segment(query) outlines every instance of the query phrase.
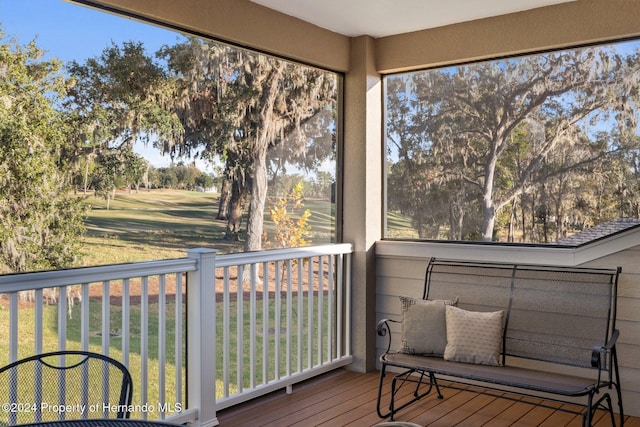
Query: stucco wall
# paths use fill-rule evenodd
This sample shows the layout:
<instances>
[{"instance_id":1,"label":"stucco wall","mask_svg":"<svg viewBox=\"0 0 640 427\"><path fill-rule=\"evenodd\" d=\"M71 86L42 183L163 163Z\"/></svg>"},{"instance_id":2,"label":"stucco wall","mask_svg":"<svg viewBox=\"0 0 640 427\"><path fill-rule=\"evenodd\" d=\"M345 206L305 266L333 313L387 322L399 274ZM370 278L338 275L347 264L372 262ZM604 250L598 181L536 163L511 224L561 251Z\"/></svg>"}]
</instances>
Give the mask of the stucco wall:
<instances>
[{"instance_id":1,"label":"stucco wall","mask_svg":"<svg viewBox=\"0 0 640 427\"><path fill-rule=\"evenodd\" d=\"M445 258L535 263L544 264L573 265L613 268L618 266L622 267L619 285L617 326L621 333L618 343L618 351L622 380L624 409L626 414L640 417L640 262L640 229L598 244L591 248L571 249L515 247L511 246L460 245L444 243L380 242L376 245L377 263L376 312L377 320L384 318L401 319L398 296L403 295L420 297L423 289L424 274L428 259L433 256ZM386 338L379 337L376 344L378 356L383 353L387 344Z\"/></svg>"}]
</instances>

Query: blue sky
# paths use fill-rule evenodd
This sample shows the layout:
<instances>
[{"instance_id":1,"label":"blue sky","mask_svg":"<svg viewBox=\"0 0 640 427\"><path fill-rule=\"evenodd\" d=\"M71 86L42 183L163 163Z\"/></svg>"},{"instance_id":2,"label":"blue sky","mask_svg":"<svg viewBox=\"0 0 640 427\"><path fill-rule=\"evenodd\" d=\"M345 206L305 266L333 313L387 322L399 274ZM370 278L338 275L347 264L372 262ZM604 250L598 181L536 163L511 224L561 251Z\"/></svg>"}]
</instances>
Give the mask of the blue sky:
<instances>
[{"instance_id":1,"label":"blue sky","mask_svg":"<svg viewBox=\"0 0 640 427\"><path fill-rule=\"evenodd\" d=\"M21 44L25 44L37 37L37 44L50 55L66 61L73 59L80 61L97 55L113 41L118 44L124 41L133 40L143 41L148 51L152 53L164 44L174 43L180 37L178 33L110 14L60 0L0 0L0 20L3 29L8 35L17 36Z\"/></svg>"},{"instance_id":2,"label":"blue sky","mask_svg":"<svg viewBox=\"0 0 640 427\"><path fill-rule=\"evenodd\" d=\"M125 41L142 41L148 54L154 54L163 44L175 44L181 36L179 33L75 4L59 0L0 0L0 27L6 36L17 38L19 44L26 44L35 39L38 47L46 52L46 57L55 57L64 61L75 60L80 63L89 58L98 56L105 48L113 43L120 44ZM157 167L170 165L169 157L161 156L157 149L137 144L135 150ZM205 164L199 162L198 166L202 169L206 168Z\"/></svg>"}]
</instances>

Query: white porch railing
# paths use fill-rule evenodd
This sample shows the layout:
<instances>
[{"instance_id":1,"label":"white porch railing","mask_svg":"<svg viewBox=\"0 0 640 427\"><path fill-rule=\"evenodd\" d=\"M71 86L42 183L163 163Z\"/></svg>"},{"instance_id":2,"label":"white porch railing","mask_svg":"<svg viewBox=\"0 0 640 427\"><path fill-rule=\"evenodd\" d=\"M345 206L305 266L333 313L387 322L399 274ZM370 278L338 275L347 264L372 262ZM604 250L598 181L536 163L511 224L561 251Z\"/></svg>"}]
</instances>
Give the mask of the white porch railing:
<instances>
[{"instance_id":1,"label":"white porch railing","mask_svg":"<svg viewBox=\"0 0 640 427\"><path fill-rule=\"evenodd\" d=\"M217 425L216 411L277 389L290 388L295 383L351 362L350 334L350 264L351 244L341 244L250 253L216 255L216 250L202 249L188 250L188 258L0 276L0 325L9 332L0 337L0 365L36 353L66 349L97 351L120 360L129 367L134 379L134 418L165 419L180 423L189 422L210 426Z\"/></svg>"}]
</instances>

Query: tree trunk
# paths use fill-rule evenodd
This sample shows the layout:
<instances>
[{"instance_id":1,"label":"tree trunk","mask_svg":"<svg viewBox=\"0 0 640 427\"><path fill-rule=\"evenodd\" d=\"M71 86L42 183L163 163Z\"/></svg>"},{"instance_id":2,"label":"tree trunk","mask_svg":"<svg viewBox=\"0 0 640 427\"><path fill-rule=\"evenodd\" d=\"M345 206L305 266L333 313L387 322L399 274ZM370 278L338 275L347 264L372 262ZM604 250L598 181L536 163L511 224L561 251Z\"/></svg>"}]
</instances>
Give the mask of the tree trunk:
<instances>
[{"instance_id":1,"label":"tree trunk","mask_svg":"<svg viewBox=\"0 0 640 427\"><path fill-rule=\"evenodd\" d=\"M450 226L449 237L450 240L462 240L465 212L458 204L454 202L450 202L449 207L449 222ZM438 238L437 234L434 238Z\"/></svg>"},{"instance_id":2,"label":"tree trunk","mask_svg":"<svg viewBox=\"0 0 640 427\"><path fill-rule=\"evenodd\" d=\"M507 241L513 243L515 240L515 233L517 217L517 202L515 198L512 203L511 216L510 214L509 227L508 237Z\"/></svg>"},{"instance_id":3,"label":"tree trunk","mask_svg":"<svg viewBox=\"0 0 640 427\"><path fill-rule=\"evenodd\" d=\"M229 204L229 213L225 235L225 240L232 241L238 241L241 230L242 221L242 217L244 209L244 202L247 193L246 186L242 185L238 180L233 180Z\"/></svg>"},{"instance_id":4,"label":"tree trunk","mask_svg":"<svg viewBox=\"0 0 640 427\"><path fill-rule=\"evenodd\" d=\"M151 163L147 163L147 166L145 172L143 176L143 182L148 193L150 191L149 172L151 167Z\"/></svg>"},{"instance_id":5,"label":"tree trunk","mask_svg":"<svg viewBox=\"0 0 640 427\"><path fill-rule=\"evenodd\" d=\"M232 182L228 177L223 180L222 187L220 193L220 197L216 219L221 220L227 220L229 213L229 208L231 197L231 192Z\"/></svg>"},{"instance_id":6,"label":"tree trunk","mask_svg":"<svg viewBox=\"0 0 640 427\"><path fill-rule=\"evenodd\" d=\"M89 160L88 155L85 159L85 164L83 180L83 189L84 195L87 195L88 190L88 186L89 166Z\"/></svg>"},{"instance_id":7,"label":"tree trunk","mask_svg":"<svg viewBox=\"0 0 640 427\"><path fill-rule=\"evenodd\" d=\"M481 241L492 241L495 223L496 213L493 201L493 195L496 165L498 156L497 151L494 144L494 148L488 160L485 172L485 176L482 199L483 217L481 239Z\"/></svg>"},{"instance_id":8,"label":"tree trunk","mask_svg":"<svg viewBox=\"0 0 640 427\"><path fill-rule=\"evenodd\" d=\"M526 208L526 200L523 198L521 201L521 207L520 205L521 215L521 221L522 233L521 242L523 243L527 241L526 211L525 206Z\"/></svg>"},{"instance_id":9,"label":"tree trunk","mask_svg":"<svg viewBox=\"0 0 640 427\"><path fill-rule=\"evenodd\" d=\"M264 213L265 208L268 184L266 157L266 149L264 150L259 150L254 160L254 172L251 189L251 200L249 210L249 218L247 226L247 238L245 248L248 251L261 250Z\"/></svg>"},{"instance_id":10,"label":"tree trunk","mask_svg":"<svg viewBox=\"0 0 640 427\"><path fill-rule=\"evenodd\" d=\"M254 148L253 169L251 188L251 197L247 227L247 239L245 245L245 251L252 251L261 250L263 223L268 183L266 159L269 144L275 136L276 130L273 121L275 101L279 92L279 88L285 66L281 61L269 79L269 83L262 96L264 102L260 114L260 125L257 133L256 144Z\"/></svg>"}]
</instances>

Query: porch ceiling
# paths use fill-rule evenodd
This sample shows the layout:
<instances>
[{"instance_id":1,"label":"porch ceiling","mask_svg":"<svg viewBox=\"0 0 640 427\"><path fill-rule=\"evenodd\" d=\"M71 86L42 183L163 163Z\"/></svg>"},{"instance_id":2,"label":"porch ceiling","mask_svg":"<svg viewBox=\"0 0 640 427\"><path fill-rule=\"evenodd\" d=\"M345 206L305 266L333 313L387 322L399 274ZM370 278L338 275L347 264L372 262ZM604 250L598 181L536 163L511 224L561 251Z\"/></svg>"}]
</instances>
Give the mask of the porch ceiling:
<instances>
[{"instance_id":1,"label":"porch ceiling","mask_svg":"<svg viewBox=\"0 0 640 427\"><path fill-rule=\"evenodd\" d=\"M374 37L381 37L448 25L468 21L522 11L576 0L574 0L456 0L299 0L295 1L285 0L251 0L253 2L341 34L348 36L368 35Z\"/></svg>"}]
</instances>

